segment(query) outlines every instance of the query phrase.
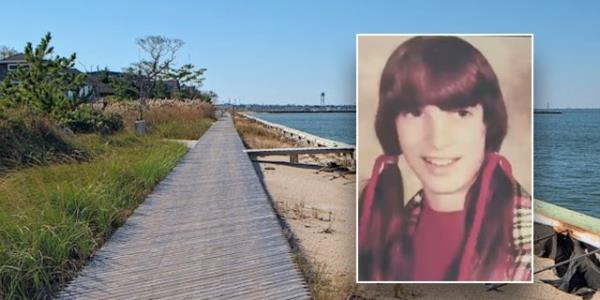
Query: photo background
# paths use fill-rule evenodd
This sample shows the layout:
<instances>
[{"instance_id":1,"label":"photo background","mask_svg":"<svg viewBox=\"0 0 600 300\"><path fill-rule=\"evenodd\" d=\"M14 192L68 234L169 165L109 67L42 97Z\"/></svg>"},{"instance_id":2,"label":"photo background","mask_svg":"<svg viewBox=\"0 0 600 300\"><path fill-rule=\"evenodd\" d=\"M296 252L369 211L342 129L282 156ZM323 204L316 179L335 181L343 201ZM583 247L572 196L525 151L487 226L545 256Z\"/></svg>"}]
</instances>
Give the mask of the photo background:
<instances>
[{"instance_id":1,"label":"photo background","mask_svg":"<svg viewBox=\"0 0 600 300\"><path fill-rule=\"evenodd\" d=\"M532 56L533 36L459 36L473 45L485 56L497 75L508 113L508 131L501 148L500 153L507 157L513 167L513 174L517 180L528 192L532 193ZM401 43L414 36L385 36L357 35L357 168L357 172L359 193L365 186L370 176L374 161L378 155L383 154L374 129L374 120L378 104L378 92L381 73L390 55ZM410 170L401 155L399 164L404 180L406 202L421 188L420 182Z\"/></svg>"}]
</instances>

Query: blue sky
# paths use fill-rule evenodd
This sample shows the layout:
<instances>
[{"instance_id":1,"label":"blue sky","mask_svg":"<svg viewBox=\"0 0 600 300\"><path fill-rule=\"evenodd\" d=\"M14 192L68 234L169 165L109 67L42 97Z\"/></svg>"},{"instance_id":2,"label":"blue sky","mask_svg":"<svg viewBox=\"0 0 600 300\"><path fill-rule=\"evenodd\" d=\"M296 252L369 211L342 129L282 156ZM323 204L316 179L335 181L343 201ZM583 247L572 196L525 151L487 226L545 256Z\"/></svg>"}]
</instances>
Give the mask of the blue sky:
<instances>
[{"instance_id":1,"label":"blue sky","mask_svg":"<svg viewBox=\"0 0 600 300\"><path fill-rule=\"evenodd\" d=\"M484 4L478 1L302 1L158 1L82 1L30 2L12 1L2 4L3 15L0 30L0 44L21 50L27 41L37 42L49 30L53 35L53 44L60 55L77 52L79 69L95 70L97 66L118 70L137 60L139 52L134 42L136 38L148 35L160 35L184 40L186 44L179 52L177 62L181 64L189 62L208 69L204 88L218 92L221 102L238 99L242 103L285 103L318 104L320 92L325 92L328 104L354 104L355 33L403 33L428 32L501 33L514 32L535 34L535 82L536 106L544 108L549 101L553 107L600 107L600 20L597 16L600 5L591 1L529 1L495 1Z\"/></svg>"}]
</instances>

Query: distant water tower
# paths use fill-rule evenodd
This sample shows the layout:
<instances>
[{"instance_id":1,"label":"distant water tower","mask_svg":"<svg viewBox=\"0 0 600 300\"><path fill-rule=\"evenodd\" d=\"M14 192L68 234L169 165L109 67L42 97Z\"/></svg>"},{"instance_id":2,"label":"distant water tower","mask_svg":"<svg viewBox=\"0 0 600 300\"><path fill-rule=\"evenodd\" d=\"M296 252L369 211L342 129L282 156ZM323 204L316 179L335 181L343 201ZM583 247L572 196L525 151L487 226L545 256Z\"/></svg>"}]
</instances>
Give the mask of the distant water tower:
<instances>
[{"instance_id":1,"label":"distant water tower","mask_svg":"<svg viewBox=\"0 0 600 300\"><path fill-rule=\"evenodd\" d=\"M325 105L325 94L323 91L320 96L320 105L323 106Z\"/></svg>"}]
</instances>

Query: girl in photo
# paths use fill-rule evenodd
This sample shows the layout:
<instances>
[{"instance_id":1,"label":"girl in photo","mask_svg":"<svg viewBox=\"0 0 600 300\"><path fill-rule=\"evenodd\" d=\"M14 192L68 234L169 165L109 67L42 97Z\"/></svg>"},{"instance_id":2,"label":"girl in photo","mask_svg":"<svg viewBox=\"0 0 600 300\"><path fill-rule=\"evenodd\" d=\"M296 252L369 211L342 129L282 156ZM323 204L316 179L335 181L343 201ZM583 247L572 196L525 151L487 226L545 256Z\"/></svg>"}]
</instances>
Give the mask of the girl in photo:
<instances>
[{"instance_id":1,"label":"girl in photo","mask_svg":"<svg viewBox=\"0 0 600 300\"><path fill-rule=\"evenodd\" d=\"M496 74L484 56L468 42L454 36L425 36L411 38L398 47L390 56L382 72L379 88L379 100L375 123L375 131L384 153L377 158L369 181L362 193L359 205L358 267L359 281L531 281L531 196L515 181L509 161L498 153L507 132L507 112ZM397 162L402 155L424 187L408 201L404 200L403 178Z\"/></svg>"}]
</instances>

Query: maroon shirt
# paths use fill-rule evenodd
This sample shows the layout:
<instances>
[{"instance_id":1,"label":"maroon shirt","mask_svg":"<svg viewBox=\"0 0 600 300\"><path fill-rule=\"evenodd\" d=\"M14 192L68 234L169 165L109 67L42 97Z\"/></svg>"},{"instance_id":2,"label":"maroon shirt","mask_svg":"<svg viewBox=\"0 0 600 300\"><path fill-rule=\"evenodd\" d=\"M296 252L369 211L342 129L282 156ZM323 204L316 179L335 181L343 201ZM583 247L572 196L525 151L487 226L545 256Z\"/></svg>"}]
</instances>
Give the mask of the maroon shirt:
<instances>
[{"instance_id":1,"label":"maroon shirt","mask_svg":"<svg viewBox=\"0 0 600 300\"><path fill-rule=\"evenodd\" d=\"M453 260L457 255L464 234L465 210L450 212L439 212L434 210L425 199L421 217L415 233L414 242L414 263L413 280L418 281L442 281L449 267Z\"/></svg>"}]
</instances>

